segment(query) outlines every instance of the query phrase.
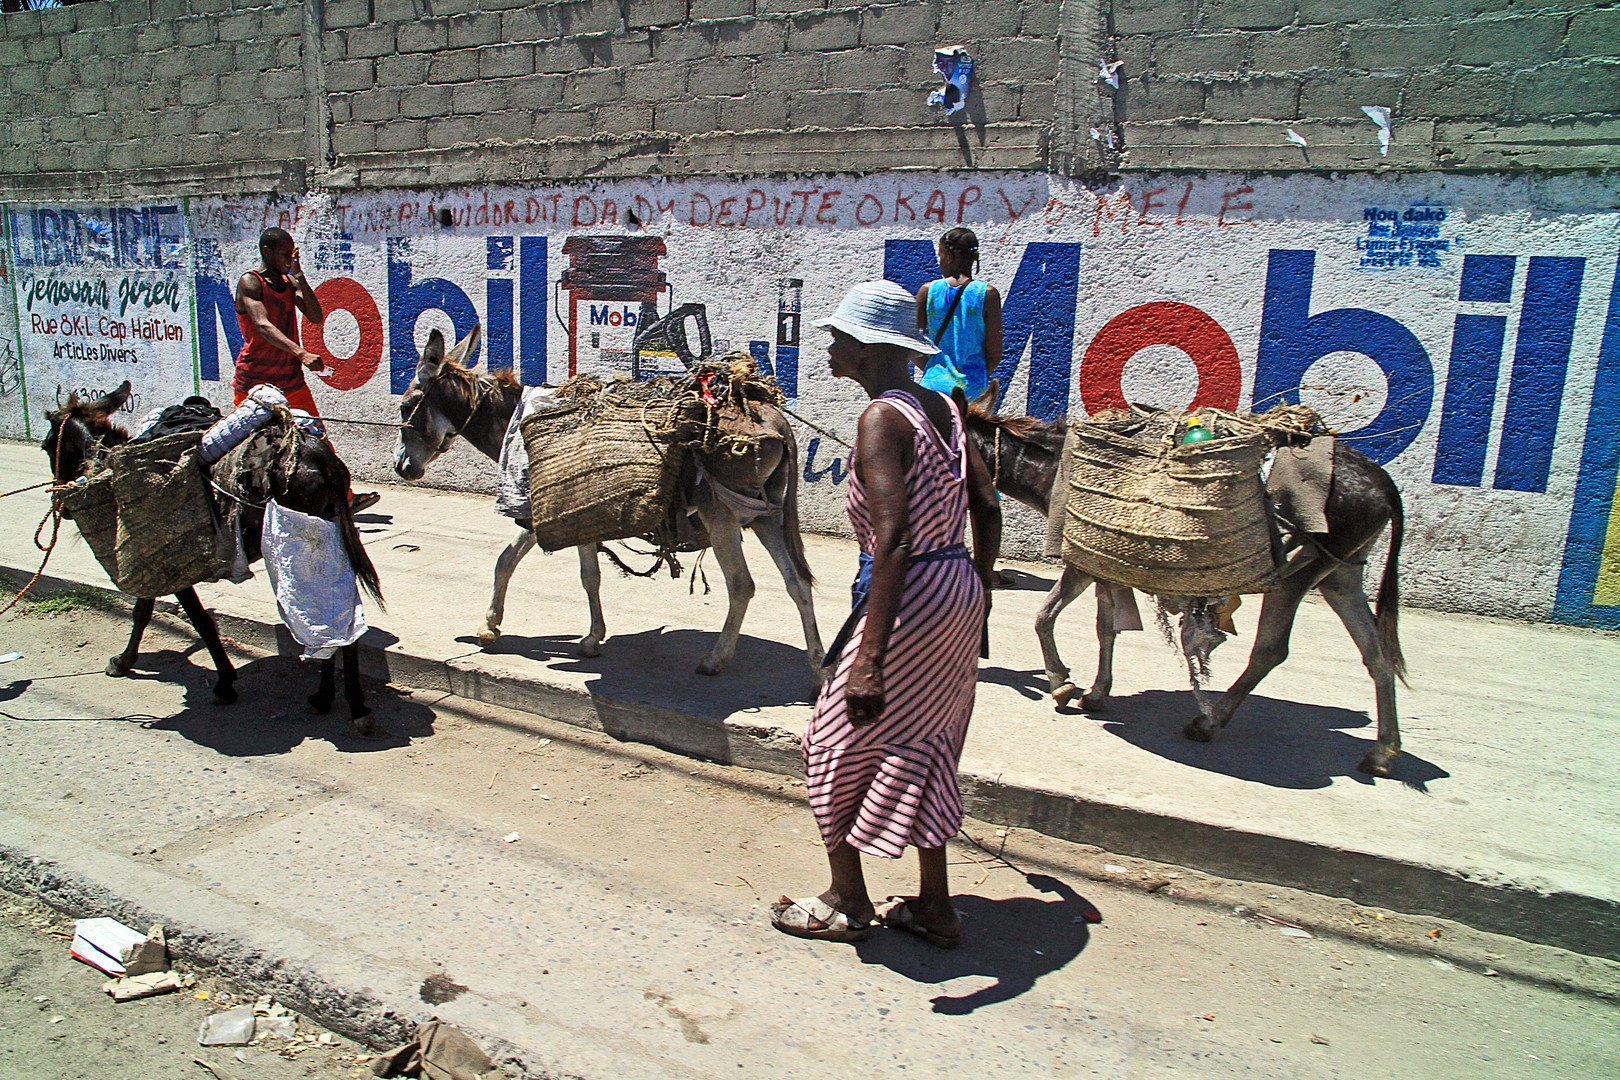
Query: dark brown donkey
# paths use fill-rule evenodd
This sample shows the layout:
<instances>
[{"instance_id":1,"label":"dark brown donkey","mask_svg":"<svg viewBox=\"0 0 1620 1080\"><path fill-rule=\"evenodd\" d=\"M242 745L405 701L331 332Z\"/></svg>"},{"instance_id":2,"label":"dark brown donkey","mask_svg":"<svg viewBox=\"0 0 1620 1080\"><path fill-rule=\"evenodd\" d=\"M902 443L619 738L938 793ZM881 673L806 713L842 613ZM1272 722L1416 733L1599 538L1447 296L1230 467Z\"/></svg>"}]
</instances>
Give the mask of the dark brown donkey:
<instances>
[{"instance_id":1,"label":"dark brown donkey","mask_svg":"<svg viewBox=\"0 0 1620 1080\"><path fill-rule=\"evenodd\" d=\"M1277 588L1265 594L1248 665L1231 687L1184 728L1188 739L1209 742L1264 677L1285 660L1298 604L1315 587L1348 629L1376 686L1377 741L1358 766L1363 772L1386 777L1400 749L1394 680L1405 675L1405 664L1398 640L1398 559L1403 537L1403 511L1399 492L1389 474L1360 452L1335 442L1332 484L1325 511L1329 532L1310 536L1322 553L1282 580ZM1003 417L992 413L998 389L994 384L970 405L966 431L994 472L997 489L1047 516L1066 427L1027 417ZM1054 634L1056 618L1095 579L1066 562L1061 576L1037 614L1036 627L1052 697L1060 706L1072 700L1077 690L1057 652ZM1096 681L1080 698L1085 709L1104 709L1111 689L1114 637L1114 603L1107 589L1099 589L1097 616L1099 662ZM1387 524L1393 529L1377 597L1376 617L1367 600L1362 582L1368 553Z\"/></svg>"},{"instance_id":2,"label":"dark brown donkey","mask_svg":"<svg viewBox=\"0 0 1620 1080\"><path fill-rule=\"evenodd\" d=\"M272 498L289 509L337 523L348 557L362 587L381 602L378 576L365 551L348 506L349 470L325 440L301 431L292 469L281 468L278 454L245 454L256 465L246 484L257 498L241 499L241 531L250 562L258 559L265 500ZM97 452L130 441L130 434L109 419L127 400L132 385L126 380L117 390L92 403L81 402L75 394L59 409L46 415L52 427L41 445L51 459L54 478L60 483L82 476ZM218 676L213 690L216 703L234 704L236 672L222 645L216 623L189 586L174 595L210 654ZM359 682L357 644L344 647L344 696L357 731L371 735L375 723ZM141 639L153 613L156 598L136 598L131 636L124 651L110 660L106 670L109 676L125 676L134 668ZM335 656L322 661L319 688L307 701L318 714L328 712L336 699Z\"/></svg>"}]
</instances>

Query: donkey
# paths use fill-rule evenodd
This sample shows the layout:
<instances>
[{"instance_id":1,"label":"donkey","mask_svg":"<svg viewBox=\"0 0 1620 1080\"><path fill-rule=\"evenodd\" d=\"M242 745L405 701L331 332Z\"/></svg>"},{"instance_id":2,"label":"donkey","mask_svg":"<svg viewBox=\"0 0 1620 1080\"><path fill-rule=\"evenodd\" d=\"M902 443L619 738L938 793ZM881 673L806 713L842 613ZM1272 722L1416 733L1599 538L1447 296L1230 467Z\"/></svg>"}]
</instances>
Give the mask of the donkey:
<instances>
[{"instance_id":1,"label":"donkey","mask_svg":"<svg viewBox=\"0 0 1620 1080\"><path fill-rule=\"evenodd\" d=\"M347 496L350 480L348 469L327 441L300 431L291 469L284 469L274 453L244 454L244 460L253 462L249 485L266 500L272 498L290 509L336 522L351 564L362 587L381 602L378 577L355 528ZM109 419L129 397L132 385L128 381L95 402L81 402L75 394L60 409L46 414L51 427L41 446L50 458L54 480L62 484L83 475L97 453L128 442L132 436ZM215 703L227 705L237 702L236 671L224 649L216 623L191 586L174 595L212 658L218 677L213 689ZM374 732L374 719L359 682L358 643L344 647L344 696L357 731L365 736ZM111 658L105 672L111 677L127 676L134 667L142 638L154 611L155 598L141 597L133 604L131 636L123 652ZM258 539L262 526L264 502L245 499L241 501L241 532L251 562L259 558ZM322 661L318 690L307 699L315 713L329 712L336 698L335 655Z\"/></svg>"},{"instance_id":2,"label":"donkey","mask_svg":"<svg viewBox=\"0 0 1620 1080\"><path fill-rule=\"evenodd\" d=\"M1183 729L1187 738L1208 743L1265 676L1285 660L1298 604L1315 587L1348 629L1376 686L1377 740L1357 768L1374 776L1387 776L1400 748L1394 681L1405 676L1405 663L1398 639L1398 559L1404 532L1402 500L1392 479L1378 464L1341 442L1335 442L1332 485L1325 509L1329 532L1311 535L1321 552L1264 596L1249 662L1243 673L1212 706L1201 702L1201 712ZM1048 516L1066 427L1029 417L1005 417L993 413L998 387L995 383L969 406L966 431L993 470L998 491ZM1035 623L1052 698L1060 707L1073 699L1077 690L1055 647L1054 626L1059 615L1095 578L1065 562L1060 579L1043 602ZM1083 709L1105 709L1112 684L1115 606L1109 589L1099 587L1097 619L1099 662L1095 683L1080 697ZM1387 524L1393 530L1378 591L1376 617L1368 604L1363 583L1367 554Z\"/></svg>"},{"instance_id":3,"label":"donkey","mask_svg":"<svg viewBox=\"0 0 1620 1080\"><path fill-rule=\"evenodd\" d=\"M446 354L443 336L435 329L420 355L418 368L401 401L401 422L394 469L404 480L415 481L460 436L498 464L505 434L524 390L510 371L478 375L465 362L476 346L480 330L477 326ZM781 411L765 405L761 410L771 435L746 455L717 454L697 456L702 473L733 491L783 507L780 521L768 513L748 524L774 560L801 619L813 681L821 684L823 649L814 615L812 591L814 578L803 548L798 519L796 441ZM755 587L743 554L741 526L733 509L715 494L711 485L699 480L681 493L687 506L694 508L722 571L728 591L729 610L718 640L695 669L702 675L720 675L733 658L742 622ZM538 545L530 527L519 521L519 530L497 559L491 602L477 637L481 647L489 650L499 638L508 585L518 563ZM600 599L599 544L578 546L581 581L588 599L591 620L588 634L578 644L580 656L600 656L607 629Z\"/></svg>"}]
</instances>

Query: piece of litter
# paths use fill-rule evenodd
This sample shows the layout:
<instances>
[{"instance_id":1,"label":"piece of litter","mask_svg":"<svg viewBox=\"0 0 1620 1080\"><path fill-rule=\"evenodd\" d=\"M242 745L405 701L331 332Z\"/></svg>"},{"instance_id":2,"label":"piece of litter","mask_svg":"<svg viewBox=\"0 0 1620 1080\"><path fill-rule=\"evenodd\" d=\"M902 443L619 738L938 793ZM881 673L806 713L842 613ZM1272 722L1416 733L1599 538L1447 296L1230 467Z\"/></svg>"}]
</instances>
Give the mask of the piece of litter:
<instances>
[{"instance_id":1,"label":"piece of litter","mask_svg":"<svg viewBox=\"0 0 1620 1080\"><path fill-rule=\"evenodd\" d=\"M512 832L502 837L503 842L512 843L521 839L520 834L516 832Z\"/></svg>"},{"instance_id":2,"label":"piece of litter","mask_svg":"<svg viewBox=\"0 0 1620 1080\"><path fill-rule=\"evenodd\" d=\"M1492 968L1486 968L1480 973L1486 977L1495 977L1499 976L1499 972Z\"/></svg>"},{"instance_id":3,"label":"piece of litter","mask_svg":"<svg viewBox=\"0 0 1620 1080\"><path fill-rule=\"evenodd\" d=\"M1214 1012L1209 1014L1202 1014L1196 1018L1206 1021L1215 1021L1215 1016Z\"/></svg>"},{"instance_id":4,"label":"piece of litter","mask_svg":"<svg viewBox=\"0 0 1620 1080\"><path fill-rule=\"evenodd\" d=\"M120 952L119 958L125 968L125 974L131 977L168 970L168 961L165 930L161 924L152 926L141 941L124 947Z\"/></svg>"},{"instance_id":5,"label":"piece of litter","mask_svg":"<svg viewBox=\"0 0 1620 1080\"><path fill-rule=\"evenodd\" d=\"M1100 64L1099 79L1108 83L1115 89L1119 89L1120 81L1118 73L1119 68L1123 66L1124 61L1118 60L1111 62L1101 59Z\"/></svg>"},{"instance_id":6,"label":"piece of litter","mask_svg":"<svg viewBox=\"0 0 1620 1080\"><path fill-rule=\"evenodd\" d=\"M542 793L540 796L541 800L549 801L551 797L547 794Z\"/></svg>"},{"instance_id":7,"label":"piece of litter","mask_svg":"<svg viewBox=\"0 0 1620 1080\"><path fill-rule=\"evenodd\" d=\"M206 1046L227 1045L245 1045L253 1039L255 1020L252 1005L242 1005L205 1018L200 1027L198 1038L199 1043Z\"/></svg>"},{"instance_id":8,"label":"piece of litter","mask_svg":"<svg viewBox=\"0 0 1620 1080\"><path fill-rule=\"evenodd\" d=\"M934 49L934 68L944 80L944 84L929 94L926 102L930 105L944 105L946 118L953 116L964 107L973 71L973 61L963 46L955 45Z\"/></svg>"},{"instance_id":9,"label":"piece of litter","mask_svg":"<svg viewBox=\"0 0 1620 1080\"><path fill-rule=\"evenodd\" d=\"M553 741L549 738L541 738L538 742L538 746L544 746L548 745Z\"/></svg>"},{"instance_id":10,"label":"piece of litter","mask_svg":"<svg viewBox=\"0 0 1620 1080\"><path fill-rule=\"evenodd\" d=\"M1431 929L1427 932L1426 936L1432 939L1436 939L1440 937L1442 932L1440 928L1436 927Z\"/></svg>"},{"instance_id":11,"label":"piece of litter","mask_svg":"<svg viewBox=\"0 0 1620 1080\"><path fill-rule=\"evenodd\" d=\"M111 918L77 919L70 949L70 955L110 975L121 976L127 972L120 958L125 949L139 945L147 940L146 936Z\"/></svg>"},{"instance_id":12,"label":"piece of litter","mask_svg":"<svg viewBox=\"0 0 1620 1080\"><path fill-rule=\"evenodd\" d=\"M1306 147L1309 145L1307 140L1301 136L1291 127L1286 130L1286 137L1288 141L1301 147Z\"/></svg>"},{"instance_id":13,"label":"piece of litter","mask_svg":"<svg viewBox=\"0 0 1620 1080\"><path fill-rule=\"evenodd\" d=\"M13 651L0 655L0 663L8 663L16 660L22 658L22 653Z\"/></svg>"},{"instance_id":14,"label":"piece of litter","mask_svg":"<svg viewBox=\"0 0 1620 1080\"><path fill-rule=\"evenodd\" d=\"M318 1037L318 1041L323 1045L330 1046L335 1045L335 1041L333 1035L329 1032L324 1032Z\"/></svg>"},{"instance_id":15,"label":"piece of litter","mask_svg":"<svg viewBox=\"0 0 1620 1080\"><path fill-rule=\"evenodd\" d=\"M48 1023L53 1024L57 1024L63 1022L66 1018L62 1016L57 1016L49 1019Z\"/></svg>"},{"instance_id":16,"label":"piece of litter","mask_svg":"<svg viewBox=\"0 0 1620 1080\"><path fill-rule=\"evenodd\" d=\"M1378 126L1381 155L1387 156L1392 138L1392 132L1391 109L1381 106L1362 106L1362 111Z\"/></svg>"},{"instance_id":17,"label":"piece of litter","mask_svg":"<svg viewBox=\"0 0 1620 1080\"><path fill-rule=\"evenodd\" d=\"M530 790L533 791L540 791L539 785L531 785Z\"/></svg>"},{"instance_id":18,"label":"piece of litter","mask_svg":"<svg viewBox=\"0 0 1620 1080\"><path fill-rule=\"evenodd\" d=\"M258 1018L255 1024L255 1038L268 1037L290 1040L296 1035L296 1019L291 1016L267 1016Z\"/></svg>"},{"instance_id":19,"label":"piece of litter","mask_svg":"<svg viewBox=\"0 0 1620 1080\"><path fill-rule=\"evenodd\" d=\"M112 996L115 1002L123 1002L175 991L180 989L180 983L170 971L156 971L112 980L104 984L102 990Z\"/></svg>"},{"instance_id":20,"label":"piece of litter","mask_svg":"<svg viewBox=\"0 0 1620 1080\"><path fill-rule=\"evenodd\" d=\"M1310 939L1314 936L1308 931L1300 928L1289 926L1278 926L1279 933L1286 937Z\"/></svg>"},{"instance_id":21,"label":"piece of litter","mask_svg":"<svg viewBox=\"0 0 1620 1080\"><path fill-rule=\"evenodd\" d=\"M1448 971L1456 970L1454 965L1447 961L1436 958L1431 958L1431 963L1437 968L1441 970Z\"/></svg>"},{"instance_id":22,"label":"piece of litter","mask_svg":"<svg viewBox=\"0 0 1620 1080\"><path fill-rule=\"evenodd\" d=\"M1104 869L1106 872L1122 874L1127 872L1125 867L1114 864L1105 864Z\"/></svg>"},{"instance_id":23,"label":"piece of litter","mask_svg":"<svg viewBox=\"0 0 1620 1080\"><path fill-rule=\"evenodd\" d=\"M1325 1046L1330 1045L1329 1040L1326 1039L1317 1035L1313 1035L1309 1037L1311 1043Z\"/></svg>"}]
</instances>

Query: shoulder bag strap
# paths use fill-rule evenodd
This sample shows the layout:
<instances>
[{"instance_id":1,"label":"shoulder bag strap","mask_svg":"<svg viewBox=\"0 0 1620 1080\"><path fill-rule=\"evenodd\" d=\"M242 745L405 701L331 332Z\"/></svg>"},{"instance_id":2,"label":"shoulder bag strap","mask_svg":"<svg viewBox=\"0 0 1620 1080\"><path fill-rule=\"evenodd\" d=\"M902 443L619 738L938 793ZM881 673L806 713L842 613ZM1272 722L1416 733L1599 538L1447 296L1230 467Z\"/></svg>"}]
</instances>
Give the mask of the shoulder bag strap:
<instances>
[{"instance_id":1,"label":"shoulder bag strap","mask_svg":"<svg viewBox=\"0 0 1620 1080\"><path fill-rule=\"evenodd\" d=\"M963 293L972 282L972 280L957 288L950 304L947 308L939 328L934 337L935 345L939 343L949 325Z\"/></svg>"}]
</instances>

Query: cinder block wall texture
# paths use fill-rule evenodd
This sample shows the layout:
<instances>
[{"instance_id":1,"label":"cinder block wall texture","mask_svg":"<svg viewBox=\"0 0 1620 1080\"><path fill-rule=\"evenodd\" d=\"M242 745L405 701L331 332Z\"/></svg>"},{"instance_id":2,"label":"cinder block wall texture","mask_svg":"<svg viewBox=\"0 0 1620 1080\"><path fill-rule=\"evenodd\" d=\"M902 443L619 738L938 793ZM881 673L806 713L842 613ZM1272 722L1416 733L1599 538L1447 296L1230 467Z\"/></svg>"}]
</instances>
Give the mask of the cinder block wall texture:
<instances>
[{"instance_id":1,"label":"cinder block wall texture","mask_svg":"<svg viewBox=\"0 0 1620 1080\"><path fill-rule=\"evenodd\" d=\"M747 174L928 168L1046 169L1077 174L1152 169L1512 171L1611 167L1620 127L1620 3L1568 0L916 0L850 6L794 0L328 0L113 0L0 16L0 194L43 197L162 186L203 191L440 184L587 176ZM962 43L974 54L978 78L967 108L954 124L925 104L935 46ZM1395 140L1380 154L1364 105L1391 109Z\"/></svg>"}]
</instances>

